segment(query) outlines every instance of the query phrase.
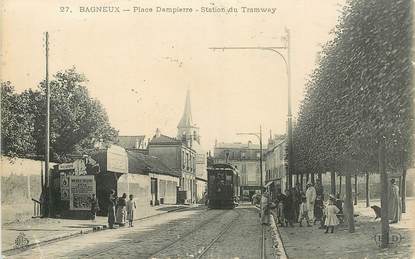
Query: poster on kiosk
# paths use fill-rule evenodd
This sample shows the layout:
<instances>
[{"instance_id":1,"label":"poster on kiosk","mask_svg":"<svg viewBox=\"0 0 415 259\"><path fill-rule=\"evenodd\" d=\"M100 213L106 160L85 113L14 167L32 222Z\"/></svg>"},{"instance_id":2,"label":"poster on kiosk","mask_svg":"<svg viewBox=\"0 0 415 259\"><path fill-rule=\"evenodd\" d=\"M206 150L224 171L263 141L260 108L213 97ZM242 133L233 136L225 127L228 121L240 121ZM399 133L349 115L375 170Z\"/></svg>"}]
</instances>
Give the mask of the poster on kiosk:
<instances>
[{"instance_id":1,"label":"poster on kiosk","mask_svg":"<svg viewBox=\"0 0 415 259\"><path fill-rule=\"evenodd\" d=\"M96 185L95 181L94 176L90 175L86 175L82 176L70 176L69 186L70 192L70 210L90 210L90 199L92 196L92 194L96 194Z\"/></svg>"}]
</instances>

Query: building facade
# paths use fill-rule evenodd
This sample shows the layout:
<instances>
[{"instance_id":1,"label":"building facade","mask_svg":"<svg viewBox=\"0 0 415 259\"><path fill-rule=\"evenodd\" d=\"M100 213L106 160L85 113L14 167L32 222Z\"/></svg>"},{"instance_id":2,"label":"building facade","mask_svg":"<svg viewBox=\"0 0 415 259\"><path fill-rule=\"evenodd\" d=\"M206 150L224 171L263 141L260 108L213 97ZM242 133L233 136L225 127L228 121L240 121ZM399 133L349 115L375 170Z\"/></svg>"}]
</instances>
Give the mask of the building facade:
<instances>
[{"instance_id":1,"label":"building facade","mask_svg":"<svg viewBox=\"0 0 415 259\"><path fill-rule=\"evenodd\" d=\"M230 163L238 169L240 177L240 184L242 199L246 200L250 200L253 195L261 191L261 180L260 157L261 151L259 145L253 144L250 140L247 144L239 143L216 143L214 150L214 163ZM263 162L263 180L264 178L265 167Z\"/></svg>"},{"instance_id":2,"label":"building facade","mask_svg":"<svg viewBox=\"0 0 415 259\"><path fill-rule=\"evenodd\" d=\"M188 147L194 150L196 155L195 164L195 189L196 201L203 199L203 194L206 190L207 182L207 156L205 151L201 145L200 139L199 128L193 121L191 110L190 93L191 92L187 91L185 105L183 114L178 124L177 129L177 139L181 140Z\"/></svg>"},{"instance_id":3,"label":"building facade","mask_svg":"<svg viewBox=\"0 0 415 259\"><path fill-rule=\"evenodd\" d=\"M274 194L278 189L285 193L286 183L287 185L286 166L285 158L286 150L286 141L285 136L276 136L269 138L268 143L268 147L264 153L265 171L265 178L266 186L269 186Z\"/></svg>"},{"instance_id":4,"label":"building facade","mask_svg":"<svg viewBox=\"0 0 415 259\"><path fill-rule=\"evenodd\" d=\"M148 144L148 154L158 158L168 167L180 173L181 177L180 176L179 186L182 191L186 191L186 203L194 203L196 200L196 155L195 151L186 145L183 141L161 134L159 129L157 129L156 133Z\"/></svg>"}]
</instances>

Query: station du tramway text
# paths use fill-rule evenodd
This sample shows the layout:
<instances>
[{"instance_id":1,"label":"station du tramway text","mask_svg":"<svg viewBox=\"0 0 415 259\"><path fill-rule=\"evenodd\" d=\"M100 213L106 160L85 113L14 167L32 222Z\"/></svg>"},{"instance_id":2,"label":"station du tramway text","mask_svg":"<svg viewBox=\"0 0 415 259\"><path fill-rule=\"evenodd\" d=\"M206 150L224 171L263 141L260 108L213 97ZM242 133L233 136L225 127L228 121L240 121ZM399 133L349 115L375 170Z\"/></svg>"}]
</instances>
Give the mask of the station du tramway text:
<instances>
[{"instance_id":1,"label":"station du tramway text","mask_svg":"<svg viewBox=\"0 0 415 259\"><path fill-rule=\"evenodd\" d=\"M264 13L275 14L278 8L272 7L245 7L247 6L235 7L232 6L228 7L207 7L203 6L199 8L187 7L161 7L163 6L148 7L134 6L130 8L124 8L124 9L119 6L79 6L79 12L84 13L119 13L123 12L144 13L169 13L173 14L186 13L194 13L198 12L203 13Z\"/></svg>"}]
</instances>

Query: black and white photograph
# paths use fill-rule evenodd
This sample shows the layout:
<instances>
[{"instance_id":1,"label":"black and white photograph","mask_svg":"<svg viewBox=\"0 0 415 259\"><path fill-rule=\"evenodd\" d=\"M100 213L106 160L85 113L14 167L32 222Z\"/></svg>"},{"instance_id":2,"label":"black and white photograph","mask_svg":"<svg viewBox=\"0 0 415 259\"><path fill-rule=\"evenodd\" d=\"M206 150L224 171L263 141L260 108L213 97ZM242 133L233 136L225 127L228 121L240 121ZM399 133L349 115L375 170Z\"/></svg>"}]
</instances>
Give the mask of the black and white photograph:
<instances>
[{"instance_id":1,"label":"black and white photograph","mask_svg":"<svg viewBox=\"0 0 415 259\"><path fill-rule=\"evenodd\" d=\"M0 0L1 220L1 258L53 259L58 258L142 258L317 259L415 258L415 179L414 76L415 58L413 0L7 0Z\"/></svg>"}]
</instances>

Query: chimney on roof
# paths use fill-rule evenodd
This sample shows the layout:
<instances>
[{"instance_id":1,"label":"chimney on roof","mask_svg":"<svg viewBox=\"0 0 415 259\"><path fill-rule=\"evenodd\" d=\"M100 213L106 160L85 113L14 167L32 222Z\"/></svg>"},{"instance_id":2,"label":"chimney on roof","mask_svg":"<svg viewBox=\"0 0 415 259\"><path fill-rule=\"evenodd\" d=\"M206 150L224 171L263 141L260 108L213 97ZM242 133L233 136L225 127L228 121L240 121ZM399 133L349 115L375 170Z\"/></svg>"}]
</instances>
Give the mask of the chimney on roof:
<instances>
[{"instance_id":1,"label":"chimney on roof","mask_svg":"<svg viewBox=\"0 0 415 259\"><path fill-rule=\"evenodd\" d=\"M161 133L158 127L156 130L156 134L155 135L156 137L160 137Z\"/></svg>"},{"instance_id":2,"label":"chimney on roof","mask_svg":"<svg viewBox=\"0 0 415 259\"><path fill-rule=\"evenodd\" d=\"M248 148L250 148L252 144L252 141L250 139L248 142Z\"/></svg>"}]
</instances>

